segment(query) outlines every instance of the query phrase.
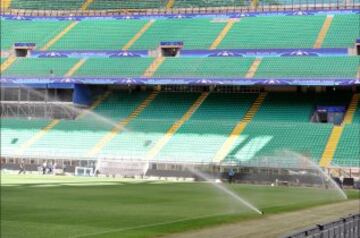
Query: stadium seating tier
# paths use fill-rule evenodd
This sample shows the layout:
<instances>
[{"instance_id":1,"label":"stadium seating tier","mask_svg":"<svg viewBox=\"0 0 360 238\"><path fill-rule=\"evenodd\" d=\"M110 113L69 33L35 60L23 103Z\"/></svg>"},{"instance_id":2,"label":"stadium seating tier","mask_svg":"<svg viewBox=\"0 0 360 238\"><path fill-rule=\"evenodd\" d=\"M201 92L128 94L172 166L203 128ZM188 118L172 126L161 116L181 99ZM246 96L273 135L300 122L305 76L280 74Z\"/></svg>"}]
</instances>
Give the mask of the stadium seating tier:
<instances>
[{"instance_id":1,"label":"stadium seating tier","mask_svg":"<svg viewBox=\"0 0 360 238\"><path fill-rule=\"evenodd\" d=\"M115 126L115 123L127 117L146 97L148 93L134 93L132 94L122 93L113 94L93 111L102 117L94 117L93 114L85 114L85 116L75 121L63 120L54 128L27 150L24 154L29 155L40 155L55 156L60 153L64 156L86 156L87 152L108 132Z\"/></svg>"},{"instance_id":2,"label":"stadium seating tier","mask_svg":"<svg viewBox=\"0 0 360 238\"><path fill-rule=\"evenodd\" d=\"M226 140L229 135L235 126L244 116L257 96L256 94L211 94L193 115L179 130L168 143L160 152L156 159L162 161L173 161L205 163L211 162L215 154Z\"/></svg>"},{"instance_id":3,"label":"stadium seating tier","mask_svg":"<svg viewBox=\"0 0 360 238\"><path fill-rule=\"evenodd\" d=\"M217 48L222 49L237 49L295 48L312 48L326 17L324 14L316 16L270 16L244 17L234 24ZM184 49L209 49L226 24L226 19L204 18L194 18L192 19L156 19L152 25L146 30L130 45L130 49L143 50L156 49L161 41L184 41ZM87 19L80 22L50 47L54 50L114 50L121 49L128 41L134 37L147 22L147 20L91 20ZM67 21L34 20L30 21L18 20L2 20L2 33L6 32L1 43L1 50L8 49L16 42L29 42L36 43L38 50L67 27L71 23ZM338 48L353 46L357 37L359 37L358 14L349 14L345 15L335 15L322 47ZM91 39L88 38L91 33Z\"/></svg>"},{"instance_id":4,"label":"stadium seating tier","mask_svg":"<svg viewBox=\"0 0 360 238\"><path fill-rule=\"evenodd\" d=\"M38 9L59 10L71 10L80 9L80 7L84 1L85 0L64 0L60 1L44 0L12 0L11 3L11 8L18 9L29 9L34 10Z\"/></svg>"},{"instance_id":5,"label":"stadium seating tier","mask_svg":"<svg viewBox=\"0 0 360 238\"><path fill-rule=\"evenodd\" d=\"M301 94L295 95L270 93L255 117L237 138L225 160L243 163L258 163L260 157L267 156L276 159L277 153L287 151L296 152L309 157L316 161L320 159L332 129L332 124L310 123L310 117L315 105L321 105L323 101L335 105L346 105L352 95L345 95L340 98L327 95L309 96ZM160 151L154 159L161 161L172 161L211 162L215 153L219 150L235 126L244 116L257 96L257 94L225 94L211 93L201 106L180 128ZM30 156L46 155L50 156L59 154L81 158L87 154L113 127L115 123L127 117L150 94L145 92L128 93L115 91L93 111L113 122L109 123L91 114L87 114L74 121L64 119L23 153ZM161 92L149 105L111 140L104 147L99 153L100 157L144 158L150 150L177 120L181 118L199 95L198 93L171 93ZM15 153L19 147L32 137L48 124L49 120L34 119L30 120L22 119L2 119L1 130L2 139L1 143L4 153ZM359 124L356 119L354 124L346 125L334 158L334 164L345 166L354 166L358 160L359 149L356 144L359 139Z\"/></svg>"},{"instance_id":6,"label":"stadium seating tier","mask_svg":"<svg viewBox=\"0 0 360 238\"><path fill-rule=\"evenodd\" d=\"M304 122L255 122L249 124L234 145L226 160L245 162L247 162L257 157L266 156L274 156L275 159L280 156L281 153L291 151L306 156L317 162L319 161L332 129L332 125L328 124L319 124ZM291 164L291 158L278 158L282 161L288 159Z\"/></svg>"},{"instance_id":7,"label":"stadium seating tier","mask_svg":"<svg viewBox=\"0 0 360 238\"><path fill-rule=\"evenodd\" d=\"M64 29L69 23L68 21L41 21L43 20L34 21L8 20L1 20L1 50L9 50L16 42L35 43L38 49L42 47Z\"/></svg>"},{"instance_id":8,"label":"stadium seating tier","mask_svg":"<svg viewBox=\"0 0 360 238\"><path fill-rule=\"evenodd\" d=\"M263 48L312 48L317 38L319 32L325 19L325 16L268 16L266 17L249 17L241 18L239 22L234 25L220 45L219 48L227 49L236 48L245 48L250 49Z\"/></svg>"},{"instance_id":9,"label":"stadium seating tier","mask_svg":"<svg viewBox=\"0 0 360 238\"><path fill-rule=\"evenodd\" d=\"M335 15L332 23L327 34L322 47L336 48L337 47L353 47L356 39L360 37L360 27L358 23L360 22L360 14L350 14L346 15Z\"/></svg>"},{"instance_id":10,"label":"stadium seating tier","mask_svg":"<svg viewBox=\"0 0 360 238\"><path fill-rule=\"evenodd\" d=\"M244 77L246 73L249 69L254 59L250 58L240 58L230 57L228 58L210 57L208 58L170 58L166 59L164 63L159 67L154 76L155 77L185 77L210 78L222 78L229 78Z\"/></svg>"},{"instance_id":11,"label":"stadium seating tier","mask_svg":"<svg viewBox=\"0 0 360 238\"><path fill-rule=\"evenodd\" d=\"M342 136L337 147L333 162L332 160L332 164L335 166L356 167L359 167L360 155L360 148L359 144L360 138L360 127L359 120L357 123L346 125L345 126Z\"/></svg>"},{"instance_id":12,"label":"stadium seating tier","mask_svg":"<svg viewBox=\"0 0 360 238\"><path fill-rule=\"evenodd\" d=\"M1 118L1 134L0 132L1 139L0 143L1 147L1 155L8 154L13 154L13 155L17 153L21 145L23 144L31 138L50 122L48 120L36 119L26 120L28 119L12 118Z\"/></svg>"},{"instance_id":13,"label":"stadium seating tier","mask_svg":"<svg viewBox=\"0 0 360 238\"><path fill-rule=\"evenodd\" d=\"M318 79L352 79L356 77L359 59L358 55L349 57L276 57L264 58L256 72L255 78L261 78L270 79L275 78ZM243 78L250 69L255 58L227 57L208 57L204 58L192 57L181 57L179 58L167 58L154 73L152 77L167 78ZM127 57L115 58L88 58L82 66L75 72L74 77L141 77L154 59L155 58L135 57ZM36 76L43 77L62 76L80 59L72 58L27 58L18 60L4 72L3 76L16 76L31 77Z\"/></svg>"},{"instance_id":14,"label":"stadium seating tier","mask_svg":"<svg viewBox=\"0 0 360 238\"><path fill-rule=\"evenodd\" d=\"M13 65L8 68L2 75L3 76L27 77L49 77L60 76L58 77L64 76L69 69L78 61L78 59L72 58L18 58Z\"/></svg>"},{"instance_id":15,"label":"stadium seating tier","mask_svg":"<svg viewBox=\"0 0 360 238\"><path fill-rule=\"evenodd\" d=\"M129 0L116 1L112 0L97 0L90 4L89 9L93 10L114 9L147 9L160 8L164 8L167 2L167 0L135 0L137 1Z\"/></svg>"},{"instance_id":16,"label":"stadium seating tier","mask_svg":"<svg viewBox=\"0 0 360 238\"><path fill-rule=\"evenodd\" d=\"M139 77L143 75L145 71L151 63L153 59L151 58L139 58L135 57L135 58L130 57L128 58L96 58L88 59L82 67L76 72L74 76L83 77L87 76L90 77L122 77L120 76L127 77Z\"/></svg>"},{"instance_id":17,"label":"stadium seating tier","mask_svg":"<svg viewBox=\"0 0 360 238\"><path fill-rule=\"evenodd\" d=\"M357 69L359 62L359 56L350 56L348 57L290 57L268 58L264 58L261 63L256 73L255 77L260 78L322 78L326 79L333 78L355 78L357 73Z\"/></svg>"},{"instance_id":18,"label":"stadium seating tier","mask_svg":"<svg viewBox=\"0 0 360 238\"><path fill-rule=\"evenodd\" d=\"M199 95L195 93L160 93L142 113L128 124L125 130L120 133L108 144L104 148L99 155L102 156L109 156L117 154L121 157L137 159L144 159L149 151L160 139L175 122L180 119L194 102Z\"/></svg>"},{"instance_id":19,"label":"stadium seating tier","mask_svg":"<svg viewBox=\"0 0 360 238\"><path fill-rule=\"evenodd\" d=\"M90 3L87 8L93 10L128 9L148 9L161 8L163 9L168 6L168 0L120 0L122 1L114 0L97 0ZM29 9L33 10L37 9L42 10L71 10L80 9L85 0L65 0L61 1L39 0L12 0L9 8L18 9ZM225 7L233 7L248 6L252 5L251 1L241 0L233 0L229 1L221 0L214 0L210 1L202 0L177 0L169 7L178 8L194 8ZM327 0L320 3L315 0L259 0L258 2L258 6L263 6L300 5L325 4L339 4L337 5L345 4L345 0ZM358 2L358 0L354 0L354 2Z\"/></svg>"},{"instance_id":20,"label":"stadium seating tier","mask_svg":"<svg viewBox=\"0 0 360 238\"><path fill-rule=\"evenodd\" d=\"M176 0L174 6L174 8L184 8L203 7L221 7L242 6L246 6L250 3L244 0L230 0L232 1L216 0L209 1L203 0Z\"/></svg>"},{"instance_id":21,"label":"stadium seating tier","mask_svg":"<svg viewBox=\"0 0 360 238\"><path fill-rule=\"evenodd\" d=\"M90 50L119 50L142 28L146 21L142 20L125 21L123 20L84 20L79 22L76 26L59 40L51 49L54 50L75 50L79 49Z\"/></svg>"},{"instance_id":22,"label":"stadium seating tier","mask_svg":"<svg viewBox=\"0 0 360 238\"><path fill-rule=\"evenodd\" d=\"M184 41L184 49L208 49L217 36L223 28L225 24L224 22L212 22L212 19L208 18L202 19L176 19L156 20L154 23L130 49L156 49L161 41Z\"/></svg>"}]
</instances>

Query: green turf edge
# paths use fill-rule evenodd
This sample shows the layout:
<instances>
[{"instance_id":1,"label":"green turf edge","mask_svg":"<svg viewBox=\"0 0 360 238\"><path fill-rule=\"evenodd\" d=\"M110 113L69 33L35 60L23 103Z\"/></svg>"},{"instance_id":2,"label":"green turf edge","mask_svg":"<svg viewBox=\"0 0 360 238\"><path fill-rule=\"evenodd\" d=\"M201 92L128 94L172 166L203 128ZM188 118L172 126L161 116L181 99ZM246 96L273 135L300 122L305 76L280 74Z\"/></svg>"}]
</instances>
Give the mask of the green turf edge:
<instances>
[{"instance_id":1,"label":"green turf edge","mask_svg":"<svg viewBox=\"0 0 360 238\"><path fill-rule=\"evenodd\" d=\"M134 238L160 237L166 235L198 230L216 225L232 224L246 220L250 220L261 219L267 216L277 214L288 212L299 211L323 205L325 205L324 202L308 203L298 204L279 207L277 206L263 209L264 215L252 214L241 214L219 215L214 215L213 217L203 218L197 218L190 220L176 222L165 224L156 225L140 228L115 230L105 233L101 233L92 235L80 236L78 237L91 238L110 238L119 237ZM339 201L332 201L327 203L326 205L345 202L351 200L360 199L360 191L353 189L345 190L349 200Z\"/></svg>"}]
</instances>

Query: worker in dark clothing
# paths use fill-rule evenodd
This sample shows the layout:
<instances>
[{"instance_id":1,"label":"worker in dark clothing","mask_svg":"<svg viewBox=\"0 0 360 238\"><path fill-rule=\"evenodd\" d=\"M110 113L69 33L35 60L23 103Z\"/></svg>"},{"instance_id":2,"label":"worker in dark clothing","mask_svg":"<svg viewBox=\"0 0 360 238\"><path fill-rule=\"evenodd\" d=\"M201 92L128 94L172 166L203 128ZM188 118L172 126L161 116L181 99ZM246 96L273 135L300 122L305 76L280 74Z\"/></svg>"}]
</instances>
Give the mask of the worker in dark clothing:
<instances>
[{"instance_id":1,"label":"worker in dark clothing","mask_svg":"<svg viewBox=\"0 0 360 238\"><path fill-rule=\"evenodd\" d=\"M23 159L20 164L20 169L18 174L22 174L21 173L25 174L26 173L25 166L25 162Z\"/></svg>"},{"instance_id":2,"label":"worker in dark clothing","mask_svg":"<svg viewBox=\"0 0 360 238\"><path fill-rule=\"evenodd\" d=\"M229 184L233 183L233 181L235 174L234 170L231 168L230 168L228 172L228 180Z\"/></svg>"},{"instance_id":3,"label":"worker in dark clothing","mask_svg":"<svg viewBox=\"0 0 360 238\"><path fill-rule=\"evenodd\" d=\"M42 167L42 172L44 176L46 173L47 167L47 163L48 162L44 161Z\"/></svg>"}]
</instances>

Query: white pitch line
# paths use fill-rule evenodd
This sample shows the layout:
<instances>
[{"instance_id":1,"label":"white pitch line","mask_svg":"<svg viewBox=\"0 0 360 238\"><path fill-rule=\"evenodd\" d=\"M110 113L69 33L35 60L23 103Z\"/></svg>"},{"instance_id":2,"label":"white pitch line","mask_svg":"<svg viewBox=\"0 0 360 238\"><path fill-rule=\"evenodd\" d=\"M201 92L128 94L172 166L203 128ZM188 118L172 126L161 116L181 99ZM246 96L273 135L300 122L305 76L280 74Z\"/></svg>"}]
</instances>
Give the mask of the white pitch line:
<instances>
[{"instance_id":1,"label":"white pitch line","mask_svg":"<svg viewBox=\"0 0 360 238\"><path fill-rule=\"evenodd\" d=\"M39 187L37 188L46 187L57 187L60 185L56 184L34 184L36 185L31 185L28 187L34 187L32 188L36 187L34 188Z\"/></svg>"},{"instance_id":2,"label":"white pitch line","mask_svg":"<svg viewBox=\"0 0 360 238\"><path fill-rule=\"evenodd\" d=\"M195 220L200 219L213 217L225 215L235 214L239 214L240 213L229 212L227 213L222 213L210 215L199 216L191 218L181 219L176 220L168 222L164 222L154 223L146 225L142 225L130 227L121 228L117 229L111 229L106 231L91 233L75 236L69 237L72 238L84 238L84 237L100 235L115 232L126 231L131 230L145 228L157 226L165 225L182 222L187 221Z\"/></svg>"}]
</instances>

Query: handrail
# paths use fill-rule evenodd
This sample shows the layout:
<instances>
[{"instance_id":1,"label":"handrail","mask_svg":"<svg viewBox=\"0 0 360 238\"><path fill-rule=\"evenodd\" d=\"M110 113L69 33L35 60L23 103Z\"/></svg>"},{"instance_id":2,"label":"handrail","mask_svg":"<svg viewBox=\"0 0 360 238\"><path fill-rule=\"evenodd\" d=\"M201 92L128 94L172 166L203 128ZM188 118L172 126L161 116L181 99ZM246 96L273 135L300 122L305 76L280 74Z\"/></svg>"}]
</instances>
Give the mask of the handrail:
<instances>
[{"instance_id":1,"label":"handrail","mask_svg":"<svg viewBox=\"0 0 360 238\"><path fill-rule=\"evenodd\" d=\"M263 12L305 11L318 10L351 10L360 8L360 3L353 3L349 4L345 3L341 4L333 3L328 4L288 5L263 5L256 7L251 6L235 7L207 7L177 8L167 9L163 8L155 9L120 9L98 10L39 10L17 9L0 9L0 15L29 16L43 16L60 17L83 16L119 16L123 15L130 16L158 15L187 14L221 14Z\"/></svg>"},{"instance_id":2,"label":"handrail","mask_svg":"<svg viewBox=\"0 0 360 238\"><path fill-rule=\"evenodd\" d=\"M357 238L359 234L356 232L355 234L355 230L358 231L360 230L360 213L359 213L355 215L350 215L346 217L324 224L319 224L315 226L301 230L289 235L284 236L283 238L309 237L324 237L320 234L324 234L331 230L334 232L334 236L331 237L340 237ZM334 229L337 228L339 229Z\"/></svg>"}]
</instances>

